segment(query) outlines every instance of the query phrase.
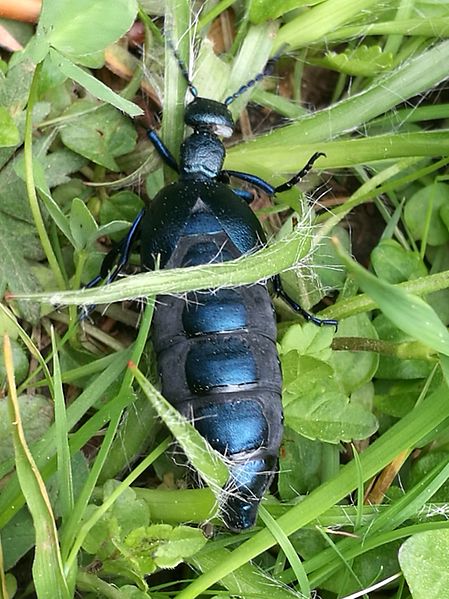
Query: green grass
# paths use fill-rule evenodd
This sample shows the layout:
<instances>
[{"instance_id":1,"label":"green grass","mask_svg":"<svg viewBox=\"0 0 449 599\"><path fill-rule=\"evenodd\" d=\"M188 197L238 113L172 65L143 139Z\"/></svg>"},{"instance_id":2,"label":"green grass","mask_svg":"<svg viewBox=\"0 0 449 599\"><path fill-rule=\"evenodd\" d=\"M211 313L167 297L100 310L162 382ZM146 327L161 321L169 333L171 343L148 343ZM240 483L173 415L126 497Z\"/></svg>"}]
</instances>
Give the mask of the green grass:
<instances>
[{"instance_id":1,"label":"green grass","mask_svg":"<svg viewBox=\"0 0 449 599\"><path fill-rule=\"evenodd\" d=\"M9 385L0 432L0 535L2 548L0 596L146 598L214 596L267 597L300 596L435 599L449 598L447 574L449 483L449 361L449 213L447 105L443 94L449 56L449 10L445 4L399 0L384 7L372 0L275 1L206 3L195 20L188 0L172 0L150 9L131 0L59 1L60 10L47 0L35 35L22 23L15 30L27 49L4 63L0 94L0 224L2 289L11 292L0 313L5 349L0 374ZM256 529L236 536L221 529L215 495L226 477L226 466L159 395L154 357L148 340L156 295L250 284L280 272L294 299L324 318L338 318L338 331L305 324L276 299L279 321L279 350L284 380L285 435L276 485L263 503ZM231 104L235 119L256 102L250 126L257 132L268 116L280 124L236 141L228 149L224 167L254 173L277 185L299 170L315 151L325 152L306 181L259 211L271 240L264 250L228 263L135 274L105 287L79 290L97 273L103 256L98 239L119 240L143 205L138 193L152 196L175 176L159 162L149 142L136 136L141 84L151 85L163 108L161 135L176 157L184 135L183 110L186 87L167 40L171 39L187 65L194 36L198 56L193 69L194 82L203 96L222 100L262 70L270 56L282 51L273 75ZM167 456L168 438L157 412L209 487L185 489L186 471ZM99 318L79 326L75 305L108 304L131 298L147 298L142 315L117 303L106 308L110 319L104 329ZM235 26L226 53L217 56L206 39L211 23L229 23L229 6L235 11ZM145 56L138 60L118 41L137 17L145 27ZM321 108L314 110L301 101L306 85L321 88L320 76L329 86ZM104 79L103 50L117 72L141 62L129 81ZM361 266L349 257L364 236L369 257ZM211 524L216 534L206 538L197 525ZM324 211L310 196L330 205L335 196L338 205ZM282 74L288 94L281 97L276 86Z\"/></svg>"}]
</instances>

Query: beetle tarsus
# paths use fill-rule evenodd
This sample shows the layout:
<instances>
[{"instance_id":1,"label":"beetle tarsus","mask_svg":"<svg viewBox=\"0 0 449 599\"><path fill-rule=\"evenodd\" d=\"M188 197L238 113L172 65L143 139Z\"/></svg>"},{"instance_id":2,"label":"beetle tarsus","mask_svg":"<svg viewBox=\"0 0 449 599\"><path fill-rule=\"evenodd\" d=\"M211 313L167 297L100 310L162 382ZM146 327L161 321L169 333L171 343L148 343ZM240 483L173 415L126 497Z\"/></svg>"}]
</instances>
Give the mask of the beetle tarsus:
<instances>
[{"instance_id":1,"label":"beetle tarsus","mask_svg":"<svg viewBox=\"0 0 449 599\"><path fill-rule=\"evenodd\" d=\"M334 319L322 319L310 313L303 308L288 295L283 288L280 277L279 275L275 275L273 278L274 293L279 297L293 310L302 316L307 322L311 322L318 326L331 326L338 327L338 321Z\"/></svg>"}]
</instances>

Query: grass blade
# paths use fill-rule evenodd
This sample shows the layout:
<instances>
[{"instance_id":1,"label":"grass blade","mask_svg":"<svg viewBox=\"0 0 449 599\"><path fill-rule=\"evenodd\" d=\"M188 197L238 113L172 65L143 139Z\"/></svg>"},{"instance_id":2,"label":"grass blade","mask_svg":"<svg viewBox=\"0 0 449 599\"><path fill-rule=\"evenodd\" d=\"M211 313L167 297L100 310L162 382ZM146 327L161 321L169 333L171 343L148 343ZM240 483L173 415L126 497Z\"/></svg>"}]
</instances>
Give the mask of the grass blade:
<instances>
[{"instance_id":1,"label":"grass blade","mask_svg":"<svg viewBox=\"0 0 449 599\"><path fill-rule=\"evenodd\" d=\"M259 515L266 527L276 539L288 560L299 584L303 596L310 599L311 595L311 590L307 575L300 559L294 547L277 522L268 512L262 504L259 508Z\"/></svg>"},{"instance_id":2,"label":"grass blade","mask_svg":"<svg viewBox=\"0 0 449 599\"><path fill-rule=\"evenodd\" d=\"M11 348L9 337L4 335L4 354L9 392L9 407L16 461L17 474L33 520L36 538L35 556L33 566L33 577L37 595L39 599L69 599L70 593L63 572L57 531L53 513L45 485L26 442L21 422L21 416L19 411L14 378L14 371Z\"/></svg>"},{"instance_id":3,"label":"grass blade","mask_svg":"<svg viewBox=\"0 0 449 599\"><path fill-rule=\"evenodd\" d=\"M363 290L373 299L385 315L400 329L436 351L449 357L449 333L431 306L419 297L409 294L402 289L379 279L352 260L339 244L338 239L334 241L338 254L347 267L353 274Z\"/></svg>"},{"instance_id":4,"label":"grass blade","mask_svg":"<svg viewBox=\"0 0 449 599\"><path fill-rule=\"evenodd\" d=\"M151 385L134 364L130 363L130 369L145 394L159 415L178 441L192 465L197 469L201 476L214 492L220 493L222 486L226 483L229 473L221 455L214 450L186 418L182 415Z\"/></svg>"},{"instance_id":5,"label":"grass blade","mask_svg":"<svg viewBox=\"0 0 449 599\"><path fill-rule=\"evenodd\" d=\"M55 408L55 424L57 455L57 464L58 484L61 507L61 514L64 522L70 515L74 505L73 485L70 453L68 441L68 435L69 431L67 421L66 410L62 385L61 373L54 330L52 327L51 332L51 336L53 355L54 400Z\"/></svg>"}]
</instances>

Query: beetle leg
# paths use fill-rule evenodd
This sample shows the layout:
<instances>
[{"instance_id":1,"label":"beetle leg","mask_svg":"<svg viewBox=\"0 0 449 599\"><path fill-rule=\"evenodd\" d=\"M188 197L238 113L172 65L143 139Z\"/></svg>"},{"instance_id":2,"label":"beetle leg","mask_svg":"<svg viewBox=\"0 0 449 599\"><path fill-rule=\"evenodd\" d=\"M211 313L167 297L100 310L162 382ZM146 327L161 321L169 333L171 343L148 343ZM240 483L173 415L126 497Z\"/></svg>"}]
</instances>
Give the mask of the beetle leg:
<instances>
[{"instance_id":1,"label":"beetle leg","mask_svg":"<svg viewBox=\"0 0 449 599\"><path fill-rule=\"evenodd\" d=\"M307 163L301 170L285 183L275 187L263 179L255 175L243 172L230 170L225 170L221 171L219 178L226 181L226 177L233 177L238 178L259 188L266 193L271 196L277 193L281 193L290 189L295 185L312 169L313 165L318 158L326 155L321 152L315 152Z\"/></svg>"},{"instance_id":2,"label":"beetle leg","mask_svg":"<svg viewBox=\"0 0 449 599\"><path fill-rule=\"evenodd\" d=\"M145 210L141 210L132 224L126 236L114 247L108 253L103 260L99 274L85 285L86 289L94 287L104 279L106 285L112 283L119 275L128 262L133 244L135 241L139 231L141 221ZM79 320L85 320L95 308L95 304L84 306L80 311ZM111 270L112 266L118 257L117 265Z\"/></svg>"},{"instance_id":3,"label":"beetle leg","mask_svg":"<svg viewBox=\"0 0 449 599\"><path fill-rule=\"evenodd\" d=\"M290 189L295 185L312 169L313 165L318 158L326 155L321 152L315 152L304 167L295 175L285 183L280 185L275 188L275 192L278 193L286 191Z\"/></svg>"},{"instance_id":4,"label":"beetle leg","mask_svg":"<svg viewBox=\"0 0 449 599\"><path fill-rule=\"evenodd\" d=\"M179 168L177 163L175 159L169 150L165 145L154 129L147 129L147 137L152 143L154 147L163 161L171 168L177 172L179 172Z\"/></svg>"},{"instance_id":5,"label":"beetle leg","mask_svg":"<svg viewBox=\"0 0 449 599\"><path fill-rule=\"evenodd\" d=\"M224 170L220 172L219 177L219 181L228 182L230 176L237 178L246 182L260 189L270 196L276 194L276 188L258 176L243 172L230 170Z\"/></svg>"},{"instance_id":6,"label":"beetle leg","mask_svg":"<svg viewBox=\"0 0 449 599\"><path fill-rule=\"evenodd\" d=\"M243 189L237 188L231 188L233 192L244 200L249 204L253 202L255 198L253 194L249 191Z\"/></svg>"},{"instance_id":7,"label":"beetle leg","mask_svg":"<svg viewBox=\"0 0 449 599\"><path fill-rule=\"evenodd\" d=\"M103 261L100 272L101 277L105 279L105 284L109 284L115 280L123 269L128 263L132 247L140 230L140 224L144 214L144 210L141 210L132 224L127 234L119 243L117 247L112 249L106 256ZM115 260L116 256L118 256L118 261L116 265L108 275L107 274Z\"/></svg>"},{"instance_id":8,"label":"beetle leg","mask_svg":"<svg viewBox=\"0 0 449 599\"><path fill-rule=\"evenodd\" d=\"M304 309L291 298L288 295L285 291L282 286L281 280L279 275L275 275L272 279L274 287L274 291L276 295L285 301L294 311L298 313L308 322L312 322L318 326L322 326L327 325L338 327L338 321L334 319L321 319L312 314L308 312Z\"/></svg>"}]
</instances>

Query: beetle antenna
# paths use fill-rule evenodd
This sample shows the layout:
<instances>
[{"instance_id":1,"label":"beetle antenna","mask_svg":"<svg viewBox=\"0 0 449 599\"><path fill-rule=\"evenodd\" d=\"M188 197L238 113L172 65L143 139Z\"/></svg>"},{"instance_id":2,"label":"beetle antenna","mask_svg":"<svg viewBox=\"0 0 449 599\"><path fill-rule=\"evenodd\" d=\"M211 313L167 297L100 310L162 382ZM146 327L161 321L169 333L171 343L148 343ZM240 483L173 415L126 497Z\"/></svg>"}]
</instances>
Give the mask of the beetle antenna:
<instances>
[{"instance_id":1,"label":"beetle antenna","mask_svg":"<svg viewBox=\"0 0 449 599\"><path fill-rule=\"evenodd\" d=\"M175 57L182 75L186 82L189 90L193 97L198 97L198 91L191 81L189 77L188 71L185 63L179 54L173 43L171 39L168 39L168 43Z\"/></svg>"},{"instance_id":2,"label":"beetle antenna","mask_svg":"<svg viewBox=\"0 0 449 599\"><path fill-rule=\"evenodd\" d=\"M227 105L231 104L232 102L253 86L264 78L271 74L274 66L279 59L282 54L285 50L287 46L285 43L272 58L268 60L263 70L257 74L254 78L249 80L248 82L243 85L235 92L229 96L224 100L224 104Z\"/></svg>"}]
</instances>

